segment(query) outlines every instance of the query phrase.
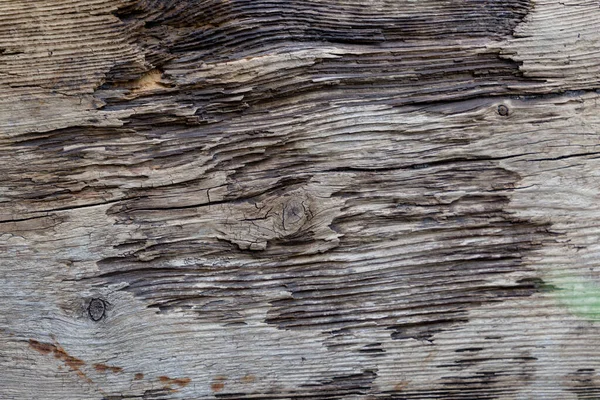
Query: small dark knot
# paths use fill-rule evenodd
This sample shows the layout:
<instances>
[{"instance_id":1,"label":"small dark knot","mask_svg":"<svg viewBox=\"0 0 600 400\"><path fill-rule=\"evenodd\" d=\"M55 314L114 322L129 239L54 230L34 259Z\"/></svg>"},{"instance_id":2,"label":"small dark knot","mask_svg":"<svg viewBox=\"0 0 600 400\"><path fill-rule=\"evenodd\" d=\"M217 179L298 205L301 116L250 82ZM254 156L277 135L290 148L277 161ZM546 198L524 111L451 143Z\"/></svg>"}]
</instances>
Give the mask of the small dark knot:
<instances>
[{"instance_id":1,"label":"small dark knot","mask_svg":"<svg viewBox=\"0 0 600 400\"><path fill-rule=\"evenodd\" d=\"M509 114L509 108L505 105L499 105L498 107L498 111L499 115L504 116L508 116Z\"/></svg>"},{"instance_id":2,"label":"small dark knot","mask_svg":"<svg viewBox=\"0 0 600 400\"><path fill-rule=\"evenodd\" d=\"M88 313L90 317L93 321L99 321L105 314L106 308L106 304L104 300L95 298L90 301L88 308Z\"/></svg>"}]
</instances>

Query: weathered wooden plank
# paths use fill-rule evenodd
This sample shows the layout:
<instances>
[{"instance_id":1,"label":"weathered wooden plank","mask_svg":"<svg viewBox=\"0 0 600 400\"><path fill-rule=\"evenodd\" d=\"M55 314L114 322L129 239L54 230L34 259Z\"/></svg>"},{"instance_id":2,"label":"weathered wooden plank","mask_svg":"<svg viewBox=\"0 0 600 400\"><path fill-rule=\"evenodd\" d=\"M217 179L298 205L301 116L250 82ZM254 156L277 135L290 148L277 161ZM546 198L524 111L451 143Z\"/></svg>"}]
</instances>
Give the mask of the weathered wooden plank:
<instances>
[{"instance_id":1,"label":"weathered wooden plank","mask_svg":"<svg viewBox=\"0 0 600 400\"><path fill-rule=\"evenodd\" d=\"M0 1L0 322L0 397L8 399L188 399L192 398L261 399L592 399L599 396L598 324L598 229L599 153L597 3L582 1L373 1L215 1L4 1Z\"/></svg>"}]
</instances>

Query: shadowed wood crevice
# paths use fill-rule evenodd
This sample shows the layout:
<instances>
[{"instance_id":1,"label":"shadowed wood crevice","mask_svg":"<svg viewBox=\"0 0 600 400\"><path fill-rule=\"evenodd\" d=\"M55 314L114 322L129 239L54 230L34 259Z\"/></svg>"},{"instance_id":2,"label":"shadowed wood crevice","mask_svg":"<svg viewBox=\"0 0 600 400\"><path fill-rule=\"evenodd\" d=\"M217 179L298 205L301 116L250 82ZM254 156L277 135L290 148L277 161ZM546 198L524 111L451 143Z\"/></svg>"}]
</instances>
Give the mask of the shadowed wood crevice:
<instances>
[{"instance_id":1,"label":"shadowed wood crevice","mask_svg":"<svg viewBox=\"0 0 600 400\"><path fill-rule=\"evenodd\" d=\"M491 167L487 161L461 162L460 167L442 164L411 172L408 182L398 181L395 170L377 174L353 172L350 186L333 193L341 213L333 220L318 221L323 212L313 208L325 199L310 204L297 199L284 202L282 206L269 202L269 197L195 208L170 209L171 215L184 223L178 225L167 235L163 224L159 222L165 210L123 209L117 213L127 215L123 222L136 224L146 237L144 241L129 242L125 257L106 259L101 262L104 272L99 282L114 283L127 282L126 290L131 291L162 312L191 312L201 319L243 322L243 310L268 302L272 305L264 321L282 328L330 330L366 324L393 325L410 315L422 318L429 313L445 313L450 316L457 310L535 293L538 287L521 281L503 285L490 285L489 280L498 279L499 274L524 273L530 268L521 261L545 241L553 239L546 225L515 219L503 210L510 198L496 193L499 189L507 193L518 184L518 177L509 171ZM229 238L238 248L220 245L226 227L231 225L245 232L244 242ZM339 244L317 253L315 232L334 234ZM166 269L164 266L186 257L184 253L198 245L207 249L203 256L187 258L184 265ZM341 261L350 248L363 255L355 261ZM425 294L421 300L412 292L417 287L423 287L423 293L436 293L437 301ZM381 294L383 302L366 308L360 304ZM478 195L454 194L461 189L461 183ZM277 259L276 267L270 268L255 263ZM291 191L280 185L278 196L284 199ZM212 216L194 223L198 211ZM411 200L402 201L402 192L412 191ZM264 248L255 246L259 237L267 240ZM207 235L192 238L201 226ZM379 260L376 253L385 249L388 255ZM311 187L299 181L290 187ZM373 267L358 273L365 262ZM453 290L444 290L450 281L454 285ZM320 224L332 227L325 230L316 227ZM411 250L418 242L421 248L415 252ZM420 236L414 234L414 228L419 226ZM268 239L261 230L276 237ZM239 251L245 249L254 250L254 254ZM281 288L290 293L282 297ZM529 279L543 280L533 274ZM410 302L403 299L410 292ZM397 285L390 283L401 277Z\"/></svg>"},{"instance_id":2,"label":"shadowed wood crevice","mask_svg":"<svg viewBox=\"0 0 600 400\"><path fill-rule=\"evenodd\" d=\"M330 379L314 384L302 385L306 388L284 393L272 391L268 392L250 393L217 393L215 398L222 399L251 399L255 398L270 399L300 398L313 399L343 399L349 396L353 396L366 394L372 387L373 382L377 376L376 371L366 370L361 373L344 376L336 376Z\"/></svg>"}]
</instances>

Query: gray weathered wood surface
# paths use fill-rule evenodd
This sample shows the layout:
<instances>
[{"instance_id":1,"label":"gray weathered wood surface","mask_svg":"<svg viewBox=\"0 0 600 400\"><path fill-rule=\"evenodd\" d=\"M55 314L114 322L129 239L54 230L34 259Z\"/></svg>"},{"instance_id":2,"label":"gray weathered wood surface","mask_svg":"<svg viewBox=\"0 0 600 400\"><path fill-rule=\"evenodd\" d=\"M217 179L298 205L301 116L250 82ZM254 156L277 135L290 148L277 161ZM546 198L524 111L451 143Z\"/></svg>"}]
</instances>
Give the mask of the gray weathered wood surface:
<instances>
[{"instance_id":1,"label":"gray weathered wood surface","mask_svg":"<svg viewBox=\"0 0 600 400\"><path fill-rule=\"evenodd\" d=\"M571 0L279 0L0 0L0 399L565 399L600 399L600 81L600 8L597 1Z\"/></svg>"}]
</instances>

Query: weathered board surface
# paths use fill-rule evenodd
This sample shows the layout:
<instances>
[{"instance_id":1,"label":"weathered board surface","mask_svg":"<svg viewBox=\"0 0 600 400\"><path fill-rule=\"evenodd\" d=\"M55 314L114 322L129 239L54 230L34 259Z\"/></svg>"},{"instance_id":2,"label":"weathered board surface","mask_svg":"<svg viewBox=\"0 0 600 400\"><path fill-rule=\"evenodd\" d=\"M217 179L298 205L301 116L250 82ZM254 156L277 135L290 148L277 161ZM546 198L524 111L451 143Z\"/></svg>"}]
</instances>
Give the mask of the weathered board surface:
<instances>
[{"instance_id":1,"label":"weathered board surface","mask_svg":"<svg viewBox=\"0 0 600 400\"><path fill-rule=\"evenodd\" d=\"M0 399L599 399L600 393L600 91L600 9L598 1L558 0L123 0L0 0Z\"/></svg>"}]
</instances>

